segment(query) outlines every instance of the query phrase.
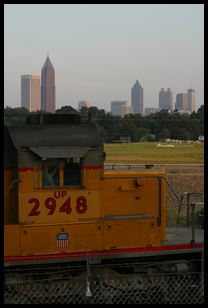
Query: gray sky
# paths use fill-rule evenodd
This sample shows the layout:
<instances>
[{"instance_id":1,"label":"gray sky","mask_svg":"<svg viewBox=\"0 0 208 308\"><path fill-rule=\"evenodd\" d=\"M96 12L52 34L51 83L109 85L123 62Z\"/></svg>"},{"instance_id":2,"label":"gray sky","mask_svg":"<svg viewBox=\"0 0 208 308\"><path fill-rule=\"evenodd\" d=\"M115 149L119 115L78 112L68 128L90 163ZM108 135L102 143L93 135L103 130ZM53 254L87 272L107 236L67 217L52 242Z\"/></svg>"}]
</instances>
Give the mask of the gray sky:
<instances>
[{"instance_id":1,"label":"gray sky","mask_svg":"<svg viewBox=\"0 0 208 308\"><path fill-rule=\"evenodd\" d=\"M41 69L44 63L48 52L52 63L55 69L56 87L56 109L68 104L77 109L78 100L90 100L94 106L110 111L110 101L115 100L127 100L131 105L131 88L138 79L144 90L144 107L158 107L158 95L161 87L172 88L174 101L177 93L186 92L188 88L194 88L196 92L196 106L197 110L204 102L204 4L154 4L101 4L70 4L66 5L44 4L28 5L22 4L5 4L4 57L5 85L4 106L19 107L21 96L21 74L33 74L40 75Z\"/></svg>"}]
</instances>

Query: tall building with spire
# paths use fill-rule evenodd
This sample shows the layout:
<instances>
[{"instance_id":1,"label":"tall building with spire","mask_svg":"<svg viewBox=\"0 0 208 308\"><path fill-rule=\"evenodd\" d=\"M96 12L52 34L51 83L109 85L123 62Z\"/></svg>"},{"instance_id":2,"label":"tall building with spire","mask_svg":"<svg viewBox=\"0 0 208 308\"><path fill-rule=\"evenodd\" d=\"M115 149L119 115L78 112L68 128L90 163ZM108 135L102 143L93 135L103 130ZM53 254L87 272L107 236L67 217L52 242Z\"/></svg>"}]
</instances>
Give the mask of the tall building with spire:
<instances>
[{"instance_id":1,"label":"tall building with spire","mask_svg":"<svg viewBox=\"0 0 208 308\"><path fill-rule=\"evenodd\" d=\"M49 57L49 55L48 54L45 62L42 68L41 73L41 109L48 112L55 112L56 107L55 106L56 102L55 97L55 71L53 66Z\"/></svg>"},{"instance_id":2,"label":"tall building with spire","mask_svg":"<svg viewBox=\"0 0 208 308\"><path fill-rule=\"evenodd\" d=\"M132 88L131 91L131 99L132 109L133 113L141 113L139 114L143 115L143 89L138 81L138 79Z\"/></svg>"}]
</instances>

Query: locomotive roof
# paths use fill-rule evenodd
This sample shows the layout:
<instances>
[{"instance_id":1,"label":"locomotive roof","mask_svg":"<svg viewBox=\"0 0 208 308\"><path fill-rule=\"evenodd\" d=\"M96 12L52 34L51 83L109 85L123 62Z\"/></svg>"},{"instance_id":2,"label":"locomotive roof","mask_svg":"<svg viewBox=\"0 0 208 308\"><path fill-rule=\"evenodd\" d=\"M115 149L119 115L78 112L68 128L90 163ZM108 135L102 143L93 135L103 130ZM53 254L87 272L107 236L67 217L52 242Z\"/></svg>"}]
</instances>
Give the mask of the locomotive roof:
<instances>
[{"instance_id":1,"label":"locomotive roof","mask_svg":"<svg viewBox=\"0 0 208 308\"><path fill-rule=\"evenodd\" d=\"M90 124L90 126L85 124L81 124L75 125L71 124L53 125L31 125L15 126L11 126L7 127L9 134L16 149L20 149L22 147L54 147L77 146L84 146L97 147L102 145L102 139L95 125Z\"/></svg>"}]
</instances>

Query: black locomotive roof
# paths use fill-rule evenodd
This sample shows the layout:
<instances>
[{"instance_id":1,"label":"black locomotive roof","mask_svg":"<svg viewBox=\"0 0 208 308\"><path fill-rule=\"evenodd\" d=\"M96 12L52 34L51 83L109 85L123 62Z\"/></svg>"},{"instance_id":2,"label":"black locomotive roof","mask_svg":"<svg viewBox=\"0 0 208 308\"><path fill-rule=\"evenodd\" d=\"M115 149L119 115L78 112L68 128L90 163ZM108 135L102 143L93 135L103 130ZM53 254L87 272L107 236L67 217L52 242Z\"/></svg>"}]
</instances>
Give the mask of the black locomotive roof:
<instances>
[{"instance_id":1,"label":"black locomotive roof","mask_svg":"<svg viewBox=\"0 0 208 308\"><path fill-rule=\"evenodd\" d=\"M35 125L13 126L9 126L7 127L9 134L16 149L20 149L22 147L55 147L78 146L84 146L97 147L102 145L102 139L95 125L90 124L90 126L86 124L76 124L48 125Z\"/></svg>"}]
</instances>

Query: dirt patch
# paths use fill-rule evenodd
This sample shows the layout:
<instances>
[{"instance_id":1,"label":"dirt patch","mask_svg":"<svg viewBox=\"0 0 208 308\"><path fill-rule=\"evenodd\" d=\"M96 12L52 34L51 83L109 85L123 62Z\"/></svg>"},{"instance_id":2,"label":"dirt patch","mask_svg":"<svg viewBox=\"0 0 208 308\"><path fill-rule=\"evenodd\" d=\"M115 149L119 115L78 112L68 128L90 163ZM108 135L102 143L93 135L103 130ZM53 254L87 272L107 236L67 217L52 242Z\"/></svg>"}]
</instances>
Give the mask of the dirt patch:
<instances>
[{"instance_id":1,"label":"dirt patch","mask_svg":"<svg viewBox=\"0 0 208 308\"><path fill-rule=\"evenodd\" d=\"M166 172L168 174L204 174L204 164L168 164L156 164L155 166L163 168Z\"/></svg>"}]
</instances>

